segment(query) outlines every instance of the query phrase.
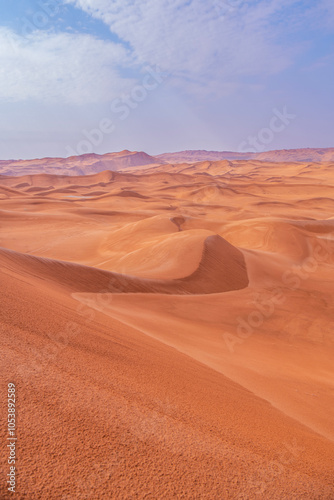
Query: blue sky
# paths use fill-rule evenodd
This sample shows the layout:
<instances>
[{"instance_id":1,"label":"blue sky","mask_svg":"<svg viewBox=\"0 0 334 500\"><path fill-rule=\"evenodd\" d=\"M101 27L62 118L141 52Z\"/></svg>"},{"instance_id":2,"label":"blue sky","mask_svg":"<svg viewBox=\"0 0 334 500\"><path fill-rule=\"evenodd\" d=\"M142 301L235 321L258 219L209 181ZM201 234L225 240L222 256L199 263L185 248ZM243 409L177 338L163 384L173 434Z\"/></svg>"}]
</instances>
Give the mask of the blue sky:
<instances>
[{"instance_id":1,"label":"blue sky","mask_svg":"<svg viewBox=\"0 0 334 500\"><path fill-rule=\"evenodd\" d=\"M0 159L71 155L89 152L103 153L125 149L146 151L151 154L188 149L256 151L287 148L333 146L334 4L332 0L305 1L285 0L115 0L0 0Z\"/></svg>"}]
</instances>

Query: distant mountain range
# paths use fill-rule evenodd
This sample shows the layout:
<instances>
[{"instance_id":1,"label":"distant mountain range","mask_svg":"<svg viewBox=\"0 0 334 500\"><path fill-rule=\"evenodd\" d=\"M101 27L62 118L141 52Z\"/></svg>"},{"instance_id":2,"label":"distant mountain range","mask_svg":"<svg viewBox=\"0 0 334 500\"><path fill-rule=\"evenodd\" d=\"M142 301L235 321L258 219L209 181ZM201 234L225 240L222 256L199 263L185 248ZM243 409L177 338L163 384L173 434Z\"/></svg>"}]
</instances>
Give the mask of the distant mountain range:
<instances>
[{"instance_id":1,"label":"distant mountain range","mask_svg":"<svg viewBox=\"0 0 334 500\"><path fill-rule=\"evenodd\" d=\"M126 150L116 153L108 153L103 155L93 154L87 154L65 158L47 158L32 160L12 160L0 161L0 175L20 176L37 174L41 173L57 175L67 175L71 176L95 174L107 170L115 171L130 167L145 166L157 163L156 159L143 152L132 152Z\"/></svg>"},{"instance_id":2,"label":"distant mountain range","mask_svg":"<svg viewBox=\"0 0 334 500\"><path fill-rule=\"evenodd\" d=\"M266 152L261 152L255 153L249 152L243 153L227 151L216 151L194 150L162 154L154 157L158 162L173 163L193 163L199 161L216 161L227 160L231 161L238 160L253 160L273 162L327 162L334 161L334 148L326 148L320 149L304 148L306 149L277 150Z\"/></svg>"},{"instance_id":3,"label":"distant mountain range","mask_svg":"<svg viewBox=\"0 0 334 500\"><path fill-rule=\"evenodd\" d=\"M88 175L107 170L115 171L144 166L156 166L165 164L186 163L193 164L197 162L229 160L229 161L250 160L273 162L334 162L334 148L320 149L301 149L281 150L256 153L242 153L225 151L221 152L215 151L196 150L162 154L153 157L143 152L133 152L126 150L119 152L100 155L96 154L88 154L66 158L47 158L31 160L6 160L0 161L0 175L15 176L30 175L42 173L57 175Z\"/></svg>"}]
</instances>

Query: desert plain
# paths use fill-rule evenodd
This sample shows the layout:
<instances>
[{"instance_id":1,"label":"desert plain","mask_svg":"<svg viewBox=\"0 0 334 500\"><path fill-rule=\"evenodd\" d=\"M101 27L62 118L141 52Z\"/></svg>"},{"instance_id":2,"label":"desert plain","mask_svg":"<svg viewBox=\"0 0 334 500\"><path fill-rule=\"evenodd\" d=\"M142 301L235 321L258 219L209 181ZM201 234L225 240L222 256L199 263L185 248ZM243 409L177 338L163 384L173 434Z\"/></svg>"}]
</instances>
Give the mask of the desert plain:
<instances>
[{"instance_id":1,"label":"desert plain","mask_svg":"<svg viewBox=\"0 0 334 500\"><path fill-rule=\"evenodd\" d=\"M116 171L106 170L88 175L64 175L46 172L18 175L0 175L1 374L3 387L14 381L17 389L18 476L16 498L28 499L306 499L334 499L334 308L334 167L331 161L264 161L253 159L183 162L176 163L124 164ZM4 480L0 486L0 498L10 498ZM6 461L1 461L2 478L7 472ZM1 407L1 422L6 420L5 408Z\"/></svg>"}]
</instances>

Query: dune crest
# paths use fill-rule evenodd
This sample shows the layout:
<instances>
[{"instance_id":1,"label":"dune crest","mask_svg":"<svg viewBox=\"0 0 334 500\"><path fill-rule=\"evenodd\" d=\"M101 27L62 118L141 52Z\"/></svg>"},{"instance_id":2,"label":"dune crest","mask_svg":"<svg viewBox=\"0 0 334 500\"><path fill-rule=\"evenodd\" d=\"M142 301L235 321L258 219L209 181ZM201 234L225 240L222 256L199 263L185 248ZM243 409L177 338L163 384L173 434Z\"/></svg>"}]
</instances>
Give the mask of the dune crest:
<instances>
[{"instance_id":1,"label":"dune crest","mask_svg":"<svg viewBox=\"0 0 334 500\"><path fill-rule=\"evenodd\" d=\"M0 261L4 269L13 270L19 268L24 275L30 275L35 279L48 280L64 287L69 290L77 292L101 292L105 291L123 293L201 294L207 294L242 289L248 285L248 279L245 261L241 252L218 235L213 235L206 238L204 242L202 257L198 267L192 274L184 278L169 280L145 279L111 272L77 264L21 254L10 250L0 249Z\"/></svg>"}]
</instances>

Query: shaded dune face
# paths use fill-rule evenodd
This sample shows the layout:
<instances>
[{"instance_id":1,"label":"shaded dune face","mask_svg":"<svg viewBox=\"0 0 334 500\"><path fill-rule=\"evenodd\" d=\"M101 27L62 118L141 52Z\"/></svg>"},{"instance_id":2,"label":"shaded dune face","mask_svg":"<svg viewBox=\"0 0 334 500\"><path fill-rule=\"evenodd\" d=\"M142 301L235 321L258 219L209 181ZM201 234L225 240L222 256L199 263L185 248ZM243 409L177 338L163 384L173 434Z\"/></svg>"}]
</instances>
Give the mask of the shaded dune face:
<instances>
[{"instance_id":1,"label":"shaded dune face","mask_svg":"<svg viewBox=\"0 0 334 500\"><path fill-rule=\"evenodd\" d=\"M145 279L106 271L76 264L25 255L3 249L0 252L0 260L3 267L14 270L18 265L22 273L43 279L49 280L65 287L73 292L110 293L138 293L185 294L206 294L238 290L248 286L248 278L245 260L242 252L217 235L211 235L204 242L202 258L197 269L190 275L184 278L172 280Z\"/></svg>"}]
</instances>

